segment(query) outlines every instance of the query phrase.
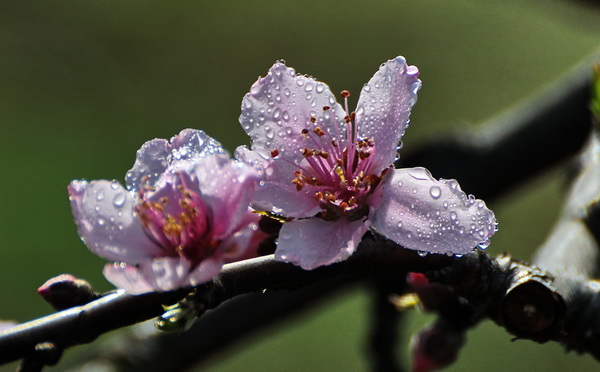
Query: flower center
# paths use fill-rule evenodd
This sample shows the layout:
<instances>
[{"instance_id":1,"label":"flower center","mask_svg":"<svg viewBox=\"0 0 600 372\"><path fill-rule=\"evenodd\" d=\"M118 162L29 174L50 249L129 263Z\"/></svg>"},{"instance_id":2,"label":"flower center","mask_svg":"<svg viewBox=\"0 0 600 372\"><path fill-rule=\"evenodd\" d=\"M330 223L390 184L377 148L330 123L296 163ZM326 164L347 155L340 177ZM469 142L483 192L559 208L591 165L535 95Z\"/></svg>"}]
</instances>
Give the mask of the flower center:
<instances>
[{"instance_id":1,"label":"flower center","mask_svg":"<svg viewBox=\"0 0 600 372\"><path fill-rule=\"evenodd\" d=\"M178 172L175 184L167 184L157 190L150 188L141 188L139 195L139 203L136 207L136 212L148 236L164 249L164 255L170 257L182 256L188 259L194 266L213 253L217 245L216 242L211 242L209 238L209 222L206 207L200 195L187 187L187 182L182 174Z\"/></svg>"},{"instance_id":2,"label":"flower center","mask_svg":"<svg viewBox=\"0 0 600 372\"><path fill-rule=\"evenodd\" d=\"M293 162L278 155L280 150L274 149L270 156L290 162L298 169L294 171L294 177L291 181L295 186L297 191L301 191L309 184L315 191L314 196L323 210L318 216L326 220L336 220L343 216L351 220L357 220L367 215L369 210L366 199L372 194L382 177L369 172L372 155L377 147L373 138L358 138L357 129L355 122L355 112L348 111L348 98L351 94L345 90L340 93L344 99L346 115L343 123L338 123L329 106L323 106L324 120L329 122L327 126L320 126L314 116L310 118L312 129L306 128L300 132L304 143L309 145L300 150L304 160Z\"/></svg>"}]
</instances>

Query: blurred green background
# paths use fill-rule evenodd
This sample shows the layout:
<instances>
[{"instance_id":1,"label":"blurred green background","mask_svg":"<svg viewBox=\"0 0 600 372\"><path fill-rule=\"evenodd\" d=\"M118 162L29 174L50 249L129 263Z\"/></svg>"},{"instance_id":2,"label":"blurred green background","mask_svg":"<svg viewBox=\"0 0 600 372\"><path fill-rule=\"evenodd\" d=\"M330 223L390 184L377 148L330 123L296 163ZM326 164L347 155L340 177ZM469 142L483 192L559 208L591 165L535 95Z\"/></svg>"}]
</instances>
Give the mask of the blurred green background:
<instances>
[{"instance_id":1,"label":"blurred green background","mask_svg":"<svg viewBox=\"0 0 600 372\"><path fill-rule=\"evenodd\" d=\"M522 101L600 47L600 10L590 2L547 0L486 0L302 1L292 0L208 2L90 1L1 1L0 5L0 160L2 200L0 210L0 318L23 321L52 312L34 291L46 279L65 271L90 280L99 291L111 289L100 273L104 261L90 254L78 238L68 204L66 185L74 178L122 180L140 145L151 138L172 136L187 127L199 128L220 139L229 150L249 141L237 123L242 96L276 59L285 59L289 66L329 83L334 91L351 90L355 104L360 89L382 62L399 54L420 68L423 85L404 144L409 147L449 129L483 122ZM370 296L362 287L345 292L291 322L278 324L205 363L202 370L219 371L364 371L367 367L364 350ZM490 250L493 254L508 251L526 260L551 227L560 206L561 169L556 169L490 204L501 225ZM487 321L471 333L458 362L447 371L558 371L576 364L579 371L599 368L591 358L564 353L557 345L538 345L528 341L511 342L510 336ZM430 320L416 312L411 314L407 334ZM0 371L15 369L13 364ZM398 352L407 355L405 346Z\"/></svg>"}]
</instances>

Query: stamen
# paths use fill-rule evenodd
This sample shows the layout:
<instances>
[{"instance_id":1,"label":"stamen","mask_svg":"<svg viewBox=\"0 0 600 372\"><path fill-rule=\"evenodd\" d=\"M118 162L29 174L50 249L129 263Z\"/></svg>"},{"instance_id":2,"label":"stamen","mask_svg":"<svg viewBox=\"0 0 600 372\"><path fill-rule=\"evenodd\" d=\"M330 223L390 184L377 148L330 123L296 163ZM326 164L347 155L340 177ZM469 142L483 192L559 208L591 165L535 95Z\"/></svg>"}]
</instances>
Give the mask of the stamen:
<instances>
[{"instance_id":1,"label":"stamen","mask_svg":"<svg viewBox=\"0 0 600 372\"><path fill-rule=\"evenodd\" d=\"M319 127L315 127L314 132L319 136L324 136L325 134L325 132Z\"/></svg>"},{"instance_id":2,"label":"stamen","mask_svg":"<svg viewBox=\"0 0 600 372\"><path fill-rule=\"evenodd\" d=\"M271 155L274 159L275 158L279 155L279 150L277 149L275 149L271 151Z\"/></svg>"}]
</instances>

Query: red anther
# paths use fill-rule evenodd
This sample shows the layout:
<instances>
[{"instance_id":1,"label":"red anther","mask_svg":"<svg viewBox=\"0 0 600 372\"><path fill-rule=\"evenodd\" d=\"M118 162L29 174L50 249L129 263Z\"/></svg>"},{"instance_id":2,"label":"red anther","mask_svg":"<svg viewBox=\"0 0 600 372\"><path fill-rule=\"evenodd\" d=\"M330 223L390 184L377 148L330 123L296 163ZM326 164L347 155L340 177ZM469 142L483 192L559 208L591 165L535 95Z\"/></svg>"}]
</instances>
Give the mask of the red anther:
<instances>
[{"instance_id":1,"label":"red anther","mask_svg":"<svg viewBox=\"0 0 600 372\"><path fill-rule=\"evenodd\" d=\"M310 121L313 123L317 122L316 121L316 117L312 116L311 115Z\"/></svg>"},{"instance_id":2,"label":"red anther","mask_svg":"<svg viewBox=\"0 0 600 372\"><path fill-rule=\"evenodd\" d=\"M309 157L313 155L313 151L307 148L302 149L304 150L300 150L302 151L302 155L306 157Z\"/></svg>"},{"instance_id":3,"label":"red anther","mask_svg":"<svg viewBox=\"0 0 600 372\"><path fill-rule=\"evenodd\" d=\"M304 185L304 183L300 180L296 178L292 180L292 183L296 185L296 189L297 191L301 191Z\"/></svg>"},{"instance_id":4,"label":"red anther","mask_svg":"<svg viewBox=\"0 0 600 372\"><path fill-rule=\"evenodd\" d=\"M342 98L344 98L344 99L349 97L350 96L350 92L347 90L342 90L341 93L340 92Z\"/></svg>"},{"instance_id":5,"label":"red anther","mask_svg":"<svg viewBox=\"0 0 600 372\"><path fill-rule=\"evenodd\" d=\"M352 113L351 111L350 118L351 120L355 120L356 114L354 111Z\"/></svg>"},{"instance_id":6,"label":"red anther","mask_svg":"<svg viewBox=\"0 0 600 372\"><path fill-rule=\"evenodd\" d=\"M317 155L325 159L328 159L329 155L330 154L325 151L319 151L319 153Z\"/></svg>"},{"instance_id":7,"label":"red anther","mask_svg":"<svg viewBox=\"0 0 600 372\"><path fill-rule=\"evenodd\" d=\"M317 135L322 136L326 135L325 134L325 132L319 127L315 127L314 131Z\"/></svg>"},{"instance_id":8,"label":"red anther","mask_svg":"<svg viewBox=\"0 0 600 372\"><path fill-rule=\"evenodd\" d=\"M323 199L323 193L321 192L316 192L315 195L315 199L318 201L322 201Z\"/></svg>"},{"instance_id":9,"label":"red anther","mask_svg":"<svg viewBox=\"0 0 600 372\"><path fill-rule=\"evenodd\" d=\"M309 133L309 130L305 128L306 129L302 129L301 132L301 134L306 135Z\"/></svg>"},{"instance_id":10,"label":"red anther","mask_svg":"<svg viewBox=\"0 0 600 372\"><path fill-rule=\"evenodd\" d=\"M275 149L271 151L271 156L274 158L278 156L279 154L279 150L277 149Z\"/></svg>"},{"instance_id":11,"label":"red anther","mask_svg":"<svg viewBox=\"0 0 600 372\"><path fill-rule=\"evenodd\" d=\"M323 106L323 111L326 111L330 109L332 107L328 106Z\"/></svg>"}]
</instances>

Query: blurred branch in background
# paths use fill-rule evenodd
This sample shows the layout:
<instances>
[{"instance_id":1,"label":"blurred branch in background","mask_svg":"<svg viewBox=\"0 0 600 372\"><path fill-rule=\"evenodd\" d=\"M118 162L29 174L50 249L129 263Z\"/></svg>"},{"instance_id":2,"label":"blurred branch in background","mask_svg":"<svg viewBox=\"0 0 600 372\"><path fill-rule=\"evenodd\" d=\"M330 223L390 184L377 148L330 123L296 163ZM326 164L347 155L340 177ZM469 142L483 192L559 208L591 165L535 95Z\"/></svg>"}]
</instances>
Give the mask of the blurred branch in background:
<instances>
[{"instance_id":1,"label":"blurred branch in background","mask_svg":"<svg viewBox=\"0 0 600 372\"><path fill-rule=\"evenodd\" d=\"M451 286L458 296L466 298L475 310L475 318L490 317L516 335L541 342L551 340L563 342L569 348L591 353L598 358L597 334L581 335L582 316L594 322L593 313L581 314L582 305L598 302L593 283L586 275L561 277L561 271L550 265L572 255L566 250L553 257L558 250L551 244L538 255L537 262L551 269L551 273L512 260L506 255L491 260L486 254L470 255L460 259L436 255L420 257L414 252L404 251L379 237L365 237L358 253L350 261L310 272L264 258L249 262L230 265L218 279L196 292L203 295L201 312L218 305L230 297L266 289L297 289L311 283L310 287L268 297L261 295L242 297L203 317L185 335L152 337L126 346L118 353L110 350L98 354L103 365L110 364L129 370L161 370L158 360L180 359L179 354L194 338L195 352L180 360L187 365L193 364L250 331L271 324L276 317L282 319L297 311L300 303L306 306L348 283L375 270L380 284L371 345L389 344L394 332L382 332L382 322L394 322L395 317L383 303L387 293L402 290L389 288L390 280L380 280L386 269L399 278L405 271L428 272L430 278ZM525 103L506 115L485 125L480 132L431 141L402 158L402 166L422 165L432 169L434 175L459 178L467 190L488 198L496 197L558 162L568 158L582 145L590 129L589 110L590 70L588 61L542 92L539 97ZM7 361L26 357L30 362L38 357L34 347L51 341L60 347L91 341L101 333L162 314L161 304L173 303L186 294L182 292L134 297L117 293L80 308L74 308L44 319L23 325L13 332L0 336L0 360ZM531 319L522 311L551 310L544 323L531 325ZM588 217L580 221L597 221L597 208L583 214L570 208L570 218ZM390 352L374 353L374 366L391 366ZM587 258L572 263L575 269L591 261ZM521 303L525 299L542 301L533 305ZM231 322L245 312L250 317ZM320 284L312 284L331 277L337 278ZM150 352L158 348L174 353ZM587 149L597 149L597 143L593 142ZM402 288L402 281L390 284ZM583 159L597 159L593 155ZM476 323L467 322L466 328ZM583 171L590 168L584 163Z\"/></svg>"}]
</instances>

